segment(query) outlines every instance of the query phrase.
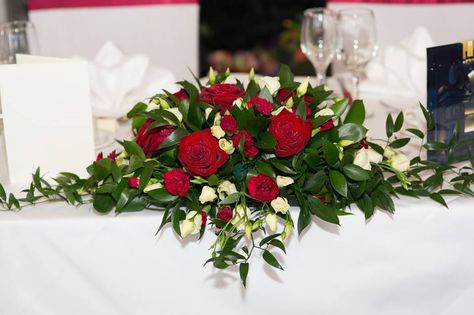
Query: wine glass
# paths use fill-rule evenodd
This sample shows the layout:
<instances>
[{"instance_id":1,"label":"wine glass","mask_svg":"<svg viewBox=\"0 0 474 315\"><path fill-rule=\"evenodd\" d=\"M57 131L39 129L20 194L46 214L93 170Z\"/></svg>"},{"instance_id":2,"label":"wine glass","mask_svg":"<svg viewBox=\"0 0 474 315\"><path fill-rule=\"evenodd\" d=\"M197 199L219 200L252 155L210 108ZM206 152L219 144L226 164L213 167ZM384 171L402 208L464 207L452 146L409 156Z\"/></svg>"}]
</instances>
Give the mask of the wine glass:
<instances>
[{"instance_id":1,"label":"wine glass","mask_svg":"<svg viewBox=\"0 0 474 315\"><path fill-rule=\"evenodd\" d=\"M343 9L338 12L338 56L343 62L347 68L352 73L354 84L354 99L359 98L359 85L360 79L364 72L365 67L375 55L377 50L377 40L374 14L369 8L356 8L354 9Z\"/></svg>"},{"instance_id":2,"label":"wine glass","mask_svg":"<svg viewBox=\"0 0 474 315\"><path fill-rule=\"evenodd\" d=\"M336 14L331 10L323 8L312 8L304 11L304 15L302 23L301 36L301 43L300 43L302 51L312 64L316 72L318 85L324 84L326 80L326 72L327 68L335 56L337 45L337 41Z\"/></svg>"},{"instance_id":3,"label":"wine glass","mask_svg":"<svg viewBox=\"0 0 474 315\"><path fill-rule=\"evenodd\" d=\"M35 28L33 24L27 21L13 21L0 24L0 64L11 64L16 62L16 54L39 54L39 47Z\"/></svg>"}]
</instances>

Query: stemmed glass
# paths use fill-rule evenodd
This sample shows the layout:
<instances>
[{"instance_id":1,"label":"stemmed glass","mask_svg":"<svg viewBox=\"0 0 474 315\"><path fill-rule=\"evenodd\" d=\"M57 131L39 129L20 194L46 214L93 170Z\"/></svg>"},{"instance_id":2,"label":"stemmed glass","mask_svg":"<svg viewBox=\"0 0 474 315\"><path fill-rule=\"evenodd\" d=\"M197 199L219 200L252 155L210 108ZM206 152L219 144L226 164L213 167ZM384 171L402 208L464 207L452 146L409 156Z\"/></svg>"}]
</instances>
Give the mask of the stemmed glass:
<instances>
[{"instance_id":1,"label":"stemmed glass","mask_svg":"<svg viewBox=\"0 0 474 315\"><path fill-rule=\"evenodd\" d=\"M39 54L39 46L34 25L30 22L26 21L13 21L0 24L0 64L11 64L16 62L16 54Z\"/></svg>"},{"instance_id":2,"label":"stemmed glass","mask_svg":"<svg viewBox=\"0 0 474 315\"><path fill-rule=\"evenodd\" d=\"M337 41L336 14L331 10L323 8L312 8L304 11L304 15L302 23L301 34L301 48L303 52L312 64L316 72L318 85L325 84L326 78L326 72L327 68L333 59L336 53Z\"/></svg>"},{"instance_id":3,"label":"stemmed glass","mask_svg":"<svg viewBox=\"0 0 474 315\"><path fill-rule=\"evenodd\" d=\"M338 12L338 56L343 62L347 68L352 74L354 82L354 99L359 98L359 85L360 79L364 72L365 67L375 55L377 50L377 40L374 13L369 8L356 8L354 9L343 9Z\"/></svg>"}]
</instances>

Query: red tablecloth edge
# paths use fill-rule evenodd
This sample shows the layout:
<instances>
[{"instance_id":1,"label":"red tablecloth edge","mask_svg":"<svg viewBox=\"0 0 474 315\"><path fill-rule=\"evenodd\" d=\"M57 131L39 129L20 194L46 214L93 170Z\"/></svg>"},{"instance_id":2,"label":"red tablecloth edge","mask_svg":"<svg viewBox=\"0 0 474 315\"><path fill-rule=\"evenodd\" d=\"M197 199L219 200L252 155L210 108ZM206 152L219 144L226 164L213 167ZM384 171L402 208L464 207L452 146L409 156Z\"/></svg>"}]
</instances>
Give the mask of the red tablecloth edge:
<instances>
[{"instance_id":1,"label":"red tablecloth edge","mask_svg":"<svg viewBox=\"0 0 474 315\"><path fill-rule=\"evenodd\" d=\"M29 10L53 9L60 8L68 8L91 7L99 7L122 6L156 5L179 4L195 4L199 3L199 0L28 0L28 6Z\"/></svg>"}]
</instances>

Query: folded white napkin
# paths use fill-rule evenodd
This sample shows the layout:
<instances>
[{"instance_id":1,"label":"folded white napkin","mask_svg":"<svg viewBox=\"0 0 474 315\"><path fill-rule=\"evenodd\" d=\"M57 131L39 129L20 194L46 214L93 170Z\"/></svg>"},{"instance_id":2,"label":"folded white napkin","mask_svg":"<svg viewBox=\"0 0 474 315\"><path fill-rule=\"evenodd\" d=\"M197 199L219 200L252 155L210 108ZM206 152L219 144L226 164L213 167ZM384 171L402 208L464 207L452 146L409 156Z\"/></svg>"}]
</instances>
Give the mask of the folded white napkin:
<instances>
[{"instance_id":1,"label":"folded white napkin","mask_svg":"<svg viewBox=\"0 0 474 315\"><path fill-rule=\"evenodd\" d=\"M397 95L409 97L423 101L426 99L427 70L426 61L426 48L434 45L433 41L426 28L419 25L412 34L402 40L399 44L388 46L380 52L379 56L370 63L367 67L367 80L362 81L360 85L360 91L362 95L368 93Z\"/></svg>"},{"instance_id":2,"label":"folded white napkin","mask_svg":"<svg viewBox=\"0 0 474 315\"><path fill-rule=\"evenodd\" d=\"M119 118L125 115L135 103L162 91L162 89L173 90L175 79L171 71L150 66L148 57L142 54L126 55L112 42L106 42L98 52L93 61L89 61L89 72L91 91L91 101L93 113L97 117L102 117Z\"/></svg>"}]
</instances>

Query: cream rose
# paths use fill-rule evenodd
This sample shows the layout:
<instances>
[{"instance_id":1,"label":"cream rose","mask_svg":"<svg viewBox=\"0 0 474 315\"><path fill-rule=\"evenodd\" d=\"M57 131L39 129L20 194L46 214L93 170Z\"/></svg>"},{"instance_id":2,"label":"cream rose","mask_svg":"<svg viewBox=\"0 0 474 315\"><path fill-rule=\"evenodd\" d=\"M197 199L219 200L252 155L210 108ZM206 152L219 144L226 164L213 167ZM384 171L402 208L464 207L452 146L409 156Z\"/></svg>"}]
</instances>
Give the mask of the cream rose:
<instances>
[{"instance_id":1,"label":"cream rose","mask_svg":"<svg viewBox=\"0 0 474 315\"><path fill-rule=\"evenodd\" d=\"M184 238L190 234L196 234L200 231L202 223L202 216L196 211L190 211L186 216L185 220L182 221L181 226L181 236Z\"/></svg>"},{"instance_id":2,"label":"cream rose","mask_svg":"<svg viewBox=\"0 0 474 315\"><path fill-rule=\"evenodd\" d=\"M276 231L277 227L277 215L272 213L268 213L265 219L266 223L271 231L274 232Z\"/></svg>"},{"instance_id":3,"label":"cream rose","mask_svg":"<svg viewBox=\"0 0 474 315\"><path fill-rule=\"evenodd\" d=\"M214 201L217 197L215 189L209 186L204 186L199 197L199 200L201 204L203 204L207 202L211 202Z\"/></svg>"},{"instance_id":4,"label":"cream rose","mask_svg":"<svg viewBox=\"0 0 474 315\"><path fill-rule=\"evenodd\" d=\"M368 154L367 149L363 148L356 152L354 159L353 164L358 166L362 168L367 170L371 170L371 166Z\"/></svg>"},{"instance_id":5,"label":"cream rose","mask_svg":"<svg viewBox=\"0 0 474 315\"><path fill-rule=\"evenodd\" d=\"M257 84L259 85L260 89L262 89L266 87L270 92L273 95L279 90L280 86L279 78L277 77L263 76L265 77L259 77L257 80Z\"/></svg>"},{"instance_id":6,"label":"cream rose","mask_svg":"<svg viewBox=\"0 0 474 315\"><path fill-rule=\"evenodd\" d=\"M297 96L300 97L304 96L306 93L308 88L309 82L309 76L298 86L297 91Z\"/></svg>"},{"instance_id":7,"label":"cream rose","mask_svg":"<svg viewBox=\"0 0 474 315\"><path fill-rule=\"evenodd\" d=\"M219 140L219 147L228 154L230 155L230 154L234 153L235 149L232 142L223 138Z\"/></svg>"},{"instance_id":8,"label":"cream rose","mask_svg":"<svg viewBox=\"0 0 474 315\"><path fill-rule=\"evenodd\" d=\"M314 118L321 116L334 116L334 114L335 114L333 110L329 108L325 108L315 113Z\"/></svg>"},{"instance_id":9,"label":"cream rose","mask_svg":"<svg viewBox=\"0 0 474 315\"><path fill-rule=\"evenodd\" d=\"M276 179L277 186L280 188L285 187L294 183L294 181L291 177L283 176L277 176Z\"/></svg>"},{"instance_id":10,"label":"cream rose","mask_svg":"<svg viewBox=\"0 0 474 315\"><path fill-rule=\"evenodd\" d=\"M406 155L402 154L398 153L400 154L395 154L389 161L389 165L390 163L391 167L400 172L404 172L409 169L410 163L410 161Z\"/></svg>"},{"instance_id":11,"label":"cream rose","mask_svg":"<svg viewBox=\"0 0 474 315\"><path fill-rule=\"evenodd\" d=\"M220 199L224 199L227 196L237 192L237 190L235 184L227 180L225 180L218 186L217 190Z\"/></svg>"},{"instance_id":12,"label":"cream rose","mask_svg":"<svg viewBox=\"0 0 474 315\"><path fill-rule=\"evenodd\" d=\"M220 139L225 136L226 133L225 132L219 125L215 125L210 128L212 134L215 138Z\"/></svg>"},{"instance_id":13,"label":"cream rose","mask_svg":"<svg viewBox=\"0 0 474 315\"><path fill-rule=\"evenodd\" d=\"M270 204L271 206L275 211L276 212L280 212L284 214L287 213L290 207L287 199L283 197L277 197L276 199L272 200Z\"/></svg>"}]
</instances>

